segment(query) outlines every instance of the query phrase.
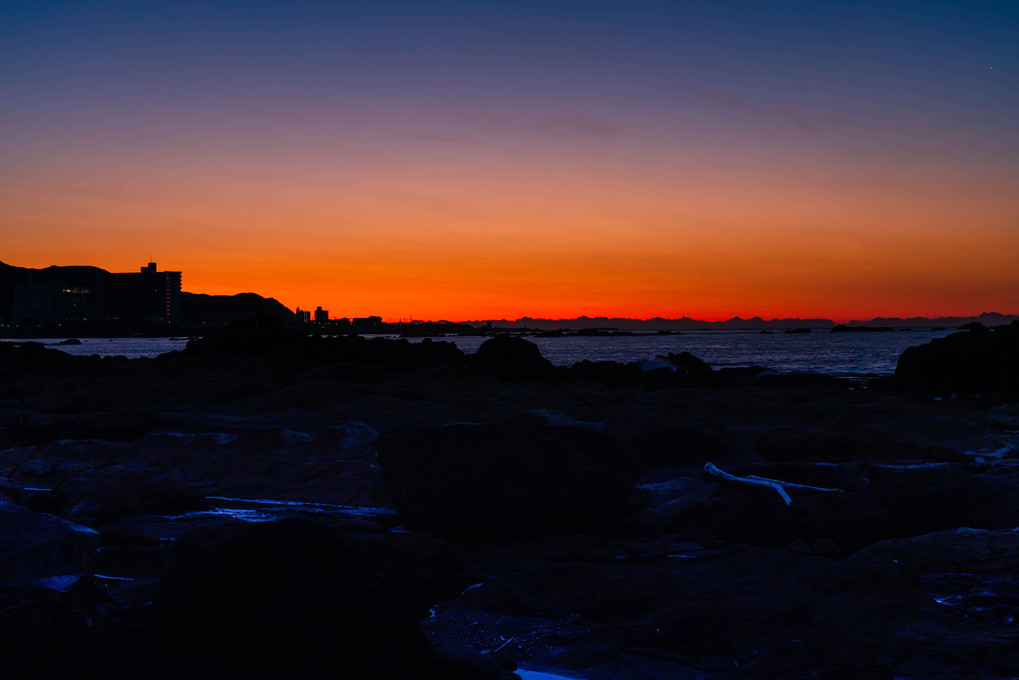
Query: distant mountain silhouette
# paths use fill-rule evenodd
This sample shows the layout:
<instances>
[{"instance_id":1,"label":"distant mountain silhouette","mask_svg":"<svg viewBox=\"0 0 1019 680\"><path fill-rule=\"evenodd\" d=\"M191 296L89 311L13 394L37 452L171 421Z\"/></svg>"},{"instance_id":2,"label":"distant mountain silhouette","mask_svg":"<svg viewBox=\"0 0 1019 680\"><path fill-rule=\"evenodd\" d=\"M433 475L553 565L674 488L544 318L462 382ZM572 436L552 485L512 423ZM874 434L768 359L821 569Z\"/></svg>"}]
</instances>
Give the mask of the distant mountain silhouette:
<instances>
[{"instance_id":1,"label":"distant mountain silhouette","mask_svg":"<svg viewBox=\"0 0 1019 680\"><path fill-rule=\"evenodd\" d=\"M760 317L744 318L734 317L724 321L709 321L693 319L688 317L639 319L611 317L582 317L551 319L524 317L514 320L492 320L492 326L496 328L526 328L540 330L616 329L621 330L756 330L805 328L814 329L833 329L837 324L834 320L818 318L787 318L766 320ZM926 318L922 317L902 318L876 318L868 320L850 321L846 326L931 327L941 326L955 328L967 323L978 322L988 326L1003 325L1019 319L1019 315L1010 315L993 312L986 312L977 316ZM484 325L488 320L467 322L473 325Z\"/></svg>"},{"instance_id":2,"label":"distant mountain silhouette","mask_svg":"<svg viewBox=\"0 0 1019 680\"><path fill-rule=\"evenodd\" d=\"M734 317L725 321L706 321L683 317L678 319L657 317L645 320L641 319L611 317L592 317L582 316L568 319L551 319L524 317L514 320L492 320L493 327L512 328L527 328L543 330L580 330L584 329L625 330L690 330L713 329L760 329L805 327L823 329L830 329L836 325L834 321L829 319L779 319L765 320L759 316L747 319ZM475 324L488 323L480 321L469 322Z\"/></svg>"},{"instance_id":3,"label":"distant mountain silhouette","mask_svg":"<svg viewBox=\"0 0 1019 680\"><path fill-rule=\"evenodd\" d=\"M278 318L286 324L295 321L295 313L273 298L266 298L254 293L247 292L230 296L201 294L184 292L182 296L182 313L185 325L219 326L231 321L243 318L254 318L261 314L267 314Z\"/></svg>"},{"instance_id":4,"label":"distant mountain silhouette","mask_svg":"<svg viewBox=\"0 0 1019 680\"><path fill-rule=\"evenodd\" d=\"M879 317L866 321L851 321L848 325L860 325L902 327L942 326L949 328L956 328L963 325L976 322L988 327L1008 324L1017 319L1019 316L994 312L984 312L977 316L961 317L945 317L931 318L917 317L905 318L893 317L889 318Z\"/></svg>"}]
</instances>

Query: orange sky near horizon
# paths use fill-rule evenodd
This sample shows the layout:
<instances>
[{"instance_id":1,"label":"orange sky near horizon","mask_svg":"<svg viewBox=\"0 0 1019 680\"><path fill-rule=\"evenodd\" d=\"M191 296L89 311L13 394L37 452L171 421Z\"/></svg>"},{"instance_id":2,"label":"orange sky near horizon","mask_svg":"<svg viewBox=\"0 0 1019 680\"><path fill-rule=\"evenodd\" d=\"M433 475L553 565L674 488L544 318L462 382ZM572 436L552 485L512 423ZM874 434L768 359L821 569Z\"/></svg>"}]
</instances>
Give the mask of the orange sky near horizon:
<instances>
[{"instance_id":1,"label":"orange sky near horizon","mask_svg":"<svg viewBox=\"0 0 1019 680\"><path fill-rule=\"evenodd\" d=\"M62 183L29 185L3 203L4 261L19 266L91 264L113 271L134 271L151 257L163 268L184 271L184 290L214 294L253 292L274 297L290 308L323 306L334 316L465 320L491 318L600 316L726 318L731 316L865 318L877 316L933 316L1019 310L1019 230L1012 228L1019 202L988 180L972 177L968 186L933 184L918 178L883 188L881 178L852 187L832 187L830 177L797 187L780 177L728 175L723 189L709 182L672 182L637 166L632 173L561 167L541 178L506 176L494 165L478 177L443 177L457 168L414 169L400 178L332 175L331 180L308 184L243 176L219 179L213 192L203 189L203 177L171 186L126 168L119 174L107 167L105 175L83 173ZM331 169L304 169L310 176L327 177Z\"/></svg>"},{"instance_id":2,"label":"orange sky near horizon","mask_svg":"<svg viewBox=\"0 0 1019 680\"><path fill-rule=\"evenodd\" d=\"M366 4L339 9L315 2L294 13L259 3L205 22L207 7L135 9L130 4L93 16L66 2L66 17L32 8L5 37L14 58L0 63L11 103L0 112L0 262L25 267L85 264L132 272L151 259L162 269L182 271L185 291L215 294L255 292L294 308L325 307L332 316L464 320L534 317L821 317L844 321L886 316L966 316L988 311L1019 313L1019 140L1015 45L995 17L958 8L896 13L876 2L832 17L813 5L789 1L784 15L741 2L735 15L695 2L679 13L671 3L589 3L581 13L568 1L537 6L450 4L447 16L407 2L399 16Z\"/></svg>"}]
</instances>

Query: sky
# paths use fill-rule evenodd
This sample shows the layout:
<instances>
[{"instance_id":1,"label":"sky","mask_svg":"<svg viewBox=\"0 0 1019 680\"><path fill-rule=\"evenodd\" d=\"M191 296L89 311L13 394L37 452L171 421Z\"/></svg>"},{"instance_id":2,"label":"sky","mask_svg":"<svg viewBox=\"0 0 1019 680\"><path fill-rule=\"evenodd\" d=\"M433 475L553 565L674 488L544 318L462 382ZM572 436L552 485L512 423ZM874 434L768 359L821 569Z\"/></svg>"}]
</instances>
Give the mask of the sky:
<instances>
[{"instance_id":1,"label":"sky","mask_svg":"<svg viewBox=\"0 0 1019 680\"><path fill-rule=\"evenodd\" d=\"M150 260L183 274L184 290L211 294L258 293L306 310L321 305L334 317L378 315L392 320L594 316L727 318L731 316L865 318L1019 312L1019 1L702 1L582 0L122 2L0 1L0 261L17 266L94 265L113 271L134 271Z\"/></svg>"}]
</instances>

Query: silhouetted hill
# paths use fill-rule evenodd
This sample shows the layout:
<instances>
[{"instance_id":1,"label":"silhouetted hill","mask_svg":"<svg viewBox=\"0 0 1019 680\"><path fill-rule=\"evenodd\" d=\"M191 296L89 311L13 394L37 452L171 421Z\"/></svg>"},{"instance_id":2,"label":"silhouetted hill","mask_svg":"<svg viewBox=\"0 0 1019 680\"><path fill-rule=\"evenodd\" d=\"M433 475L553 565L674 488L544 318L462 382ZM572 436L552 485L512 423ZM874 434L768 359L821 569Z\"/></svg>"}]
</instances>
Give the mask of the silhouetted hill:
<instances>
[{"instance_id":1,"label":"silhouetted hill","mask_svg":"<svg viewBox=\"0 0 1019 680\"><path fill-rule=\"evenodd\" d=\"M296 314L273 298L266 298L254 293L242 293L230 296L222 295L212 295L183 292L182 297L182 314L185 325L221 326L231 321L244 318L255 318L263 313L277 318L286 324L293 322Z\"/></svg>"},{"instance_id":2,"label":"silhouetted hill","mask_svg":"<svg viewBox=\"0 0 1019 680\"><path fill-rule=\"evenodd\" d=\"M14 287L19 281L20 273L19 268L0 262L0 317L9 318L14 302Z\"/></svg>"}]
</instances>

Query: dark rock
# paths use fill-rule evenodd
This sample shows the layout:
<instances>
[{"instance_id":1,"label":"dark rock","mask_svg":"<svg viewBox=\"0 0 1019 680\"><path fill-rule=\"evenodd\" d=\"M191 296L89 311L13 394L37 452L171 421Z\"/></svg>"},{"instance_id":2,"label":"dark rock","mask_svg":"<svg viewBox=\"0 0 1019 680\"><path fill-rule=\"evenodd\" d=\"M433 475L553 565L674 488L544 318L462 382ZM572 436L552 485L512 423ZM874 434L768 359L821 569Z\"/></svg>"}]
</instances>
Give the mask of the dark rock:
<instances>
[{"instance_id":1,"label":"dark rock","mask_svg":"<svg viewBox=\"0 0 1019 680\"><path fill-rule=\"evenodd\" d=\"M169 551L167 546L158 545L119 545L102 547L97 554L95 569L97 574L122 578L130 578L135 579L141 577L155 578L161 575L165 568Z\"/></svg>"},{"instance_id":2,"label":"dark rock","mask_svg":"<svg viewBox=\"0 0 1019 680\"><path fill-rule=\"evenodd\" d=\"M43 344L35 342L9 343L0 343L0 369L4 370L9 378L29 374L54 375L67 375L77 371L89 361L83 357L75 357L55 349L46 348Z\"/></svg>"},{"instance_id":3,"label":"dark rock","mask_svg":"<svg viewBox=\"0 0 1019 680\"><path fill-rule=\"evenodd\" d=\"M503 380L518 381L528 379L546 379L552 375L554 368L550 361L542 356L537 345L519 337L508 335L497 335L483 342L471 359L472 369L479 373L496 375Z\"/></svg>"},{"instance_id":4,"label":"dark rock","mask_svg":"<svg viewBox=\"0 0 1019 680\"><path fill-rule=\"evenodd\" d=\"M687 525L709 533L725 541L757 545L784 546L798 538L811 542L828 538L847 554L892 536L888 513L873 499L854 493L787 488L793 504L787 506L777 492L769 487L723 482L718 483L714 494L686 517Z\"/></svg>"},{"instance_id":5,"label":"dark rock","mask_svg":"<svg viewBox=\"0 0 1019 680\"><path fill-rule=\"evenodd\" d=\"M84 521L101 523L110 521L126 515L145 514L178 514L207 507L204 495L201 491L176 479L169 473L147 468L136 469L113 467L65 479L54 488L52 494L53 505L59 514Z\"/></svg>"},{"instance_id":6,"label":"dark rock","mask_svg":"<svg viewBox=\"0 0 1019 680\"><path fill-rule=\"evenodd\" d=\"M675 369L678 374L692 378L710 378L714 373L710 365L687 351L677 354L670 352L665 357L666 361Z\"/></svg>"},{"instance_id":7,"label":"dark rock","mask_svg":"<svg viewBox=\"0 0 1019 680\"><path fill-rule=\"evenodd\" d=\"M914 536L935 531L965 527L984 529L1001 529L1019 526L1019 485L1000 479L978 475L946 465L947 466L904 469L876 469L871 473L872 479L870 493L888 512L896 536Z\"/></svg>"},{"instance_id":8,"label":"dark rock","mask_svg":"<svg viewBox=\"0 0 1019 680\"><path fill-rule=\"evenodd\" d=\"M376 444L384 478L398 514L407 526L447 536L457 536L502 533L534 533L592 525L618 511L637 478L637 465L634 455L617 439L582 426L550 426L533 417L487 423L413 427L383 435Z\"/></svg>"},{"instance_id":9,"label":"dark rock","mask_svg":"<svg viewBox=\"0 0 1019 680\"><path fill-rule=\"evenodd\" d=\"M367 534L350 542L351 549L365 567L390 579L397 579L408 584L413 595L415 612L418 617L427 617L430 607L439 602L453 598L480 578L457 547L441 538L420 532L386 532Z\"/></svg>"},{"instance_id":10,"label":"dark rock","mask_svg":"<svg viewBox=\"0 0 1019 680\"><path fill-rule=\"evenodd\" d=\"M70 592L55 590L43 590L23 587L0 589L0 665L5 679L18 680L60 679L69 677L89 678L62 658L68 647L85 634L96 612L90 601L92 593L83 593L77 587Z\"/></svg>"},{"instance_id":11,"label":"dark rock","mask_svg":"<svg viewBox=\"0 0 1019 680\"><path fill-rule=\"evenodd\" d=\"M642 436L631 443L632 448L636 451L645 465L652 466L695 465L700 466L709 461L721 463L736 460L745 460L751 457L750 453L730 438L720 433L692 426L675 426L653 431Z\"/></svg>"},{"instance_id":12,"label":"dark rock","mask_svg":"<svg viewBox=\"0 0 1019 680\"><path fill-rule=\"evenodd\" d=\"M25 493L22 485L5 477L0 477L0 501L10 501L17 502L23 497Z\"/></svg>"},{"instance_id":13,"label":"dark rock","mask_svg":"<svg viewBox=\"0 0 1019 680\"><path fill-rule=\"evenodd\" d=\"M896 381L905 386L913 388L955 390L1019 389L1019 320L1010 324L990 329L977 325L966 331L934 339L924 345L909 347L900 355L895 372Z\"/></svg>"},{"instance_id":14,"label":"dark rock","mask_svg":"<svg viewBox=\"0 0 1019 680\"><path fill-rule=\"evenodd\" d=\"M399 373L428 369L462 365L466 359L463 354L453 343L425 340L417 344L404 339L373 338L369 339L358 336L346 336L325 338L309 336L303 331L285 327L272 316L259 316L258 320L244 319L233 322L218 331L188 343L184 355L189 359L243 355L260 358L276 369L291 371L303 371L335 364L358 364L378 367Z\"/></svg>"},{"instance_id":15,"label":"dark rock","mask_svg":"<svg viewBox=\"0 0 1019 680\"><path fill-rule=\"evenodd\" d=\"M844 556L842 550L837 543L827 538L819 538L810 543L810 547L812 554L831 559L840 559Z\"/></svg>"},{"instance_id":16,"label":"dark rock","mask_svg":"<svg viewBox=\"0 0 1019 680\"><path fill-rule=\"evenodd\" d=\"M331 670L352 678L424 677L434 661L430 646L406 603L378 597L370 587L374 579L354 559L341 539L327 530L307 521L289 520L278 522L236 525L228 529L182 536L175 546L170 567L159 584L153 606L154 620L165 642L192 657L210 659L229 669L255 671L261 678L273 671L294 677Z\"/></svg>"},{"instance_id":17,"label":"dark rock","mask_svg":"<svg viewBox=\"0 0 1019 680\"><path fill-rule=\"evenodd\" d=\"M726 367L718 369L716 372L720 377L732 379L751 379L756 378L769 371L766 367L758 365L752 365L741 367Z\"/></svg>"},{"instance_id":18,"label":"dark rock","mask_svg":"<svg viewBox=\"0 0 1019 680\"><path fill-rule=\"evenodd\" d=\"M770 429L760 435L755 445L755 453L763 460L771 462L795 462L799 461L844 463L858 460L881 461L914 460L923 458L923 451L914 443L896 441L888 435L869 428L862 428L847 432L836 432L790 427Z\"/></svg>"},{"instance_id":19,"label":"dark rock","mask_svg":"<svg viewBox=\"0 0 1019 680\"><path fill-rule=\"evenodd\" d=\"M99 534L88 528L62 520L49 514L35 512L7 502L0 501L0 584L7 585L27 584L61 576L72 576L92 573L96 551L99 544Z\"/></svg>"},{"instance_id":20,"label":"dark rock","mask_svg":"<svg viewBox=\"0 0 1019 680\"><path fill-rule=\"evenodd\" d=\"M639 518L641 526L652 529L671 532L685 531L689 537L691 525L689 519L692 513L702 509L716 494L716 485L712 484L687 484L664 489L662 484L639 487L640 495L651 507L640 513ZM718 538L694 526L699 536L709 535L714 539ZM659 497L671 496L663 500Z\"/></svg>"},{"instance_id":21,"label":"dark rock","mask_svg":"<svg viewBox=\"0 0 1019 680\"><path fill-rule=\"evenodd\" d=\"M966 647L953 637L967 628L944 615L902 568L888 560L833 561L773 548L739 548L712 552L702 557L644 564L619 562L612 564L554 564L520 572L509 578L488 582L463 594L453 605L495 611L518 618L541 614L561 620L574 616L587 634L564 651L558 642L547 654L550 662L585 668L608 655L613 659L613 677L651 678L704 677L818 678L823 677L862 677L893 678L893 666L920 653L934 656L956 672L975 661L957 654ZM643 659L661 659L665 664L629 666L619 649L640 650ZM954 646L950 651L938 649L945 641Z\"/></svg>"},{"instance_id":22,"label":"dark rock","mask_svg":"<svg viewBox=\"0 0 1019 680\"><path fill-rule=\"evenodd\" d=\"M126 546L156 546L161 544L159 539L133 525L129 519L123 523L107 525L100 532L100 543L103 547Z\"/></svg>"},{"instance_id":23,"label":"dark rock","mask_svg":"<svg viewBox=\"0 0 1019 680\"><path fill-rule=\"evenodd\" d=\"M8 443L37 444L48 442L57 442L59 446L96 447L108 446L110 442L126 442L141 437L165 422L160 416L124 409L120 411L101 411L86 398L79 398L64 393L54 392L40 399L37 405L42 412L69 414L56 416L42 416L37 413L32 417L27 417L1 434ZM95 441L75 441L71 440L99 440Z\"/></svg>"},{"instance_id":24,"label":"dark rock","mask_svg":"<svg viewBox=\"0 0 1019 680\"><path fill-rule=\"evenodd\" d=\"M627 365L611 361L596 361L583 360L576 363L567 370L568 375L572 378L577 380L598 383L612 389L636 386L645 386L648 382L648 372L642 370L634 365ZM671 376L664 376L666 381L671 382Z\"/></svg>"}]
</instances>

